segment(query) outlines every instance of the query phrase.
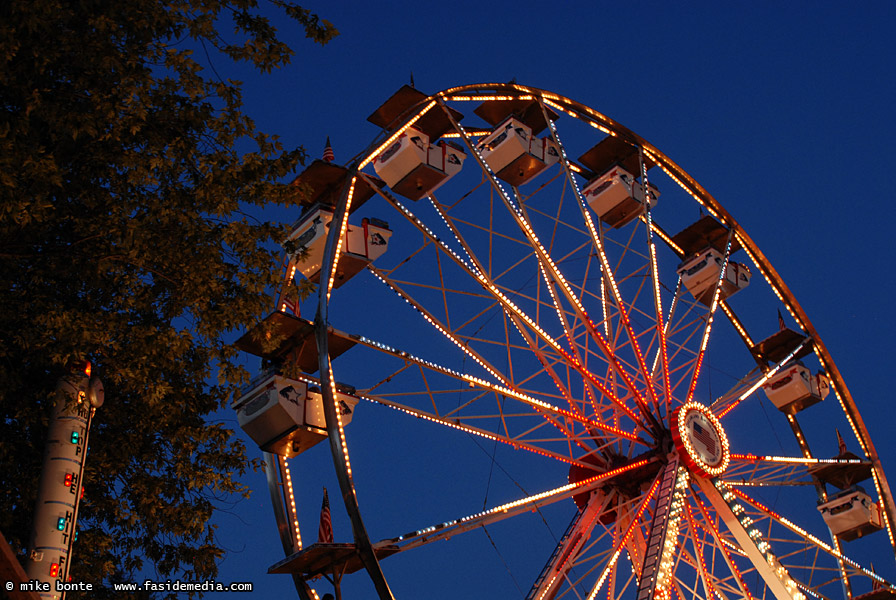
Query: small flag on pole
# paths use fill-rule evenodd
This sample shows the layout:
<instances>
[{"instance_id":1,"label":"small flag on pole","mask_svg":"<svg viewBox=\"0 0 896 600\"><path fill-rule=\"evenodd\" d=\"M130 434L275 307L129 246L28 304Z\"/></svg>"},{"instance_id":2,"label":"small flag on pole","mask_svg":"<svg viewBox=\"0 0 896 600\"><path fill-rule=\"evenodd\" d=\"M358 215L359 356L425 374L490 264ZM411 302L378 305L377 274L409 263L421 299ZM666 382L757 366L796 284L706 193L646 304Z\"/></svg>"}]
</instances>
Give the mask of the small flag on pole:
<instances>
[{"instance_id":1,"label":"small flag on pole","mask_svg":"<svg viewBox=\"0 0 896 600\"><path fill-rule=\"evenodd\" d=\"M840 430L836 430L837 437L838 441L838 449L840 455L844 455L847 451L846 444L839 431Z\"/></svg>"},{"instance_id":2,"label":"small flag on pole","mask_svg":"<svg viewBox=\"0 0 896 600\"><path fill-rule=\"evenodd\" d=\"M786 325L780 309L778 309L778 319L779 329L783 331L786 327Z\"/></svg>"},{"instance_id":3,"label":"small flag on pole","mask_svg":"<svg viewBox=\"0 0 896 600\"><path fill-rule=\"evenodd\" d=\"M323 153L323 160L327 162L334 162L335 158L334 152L330 142L330 138L327 137L325 149Z\"/></svg>"},{"instance_id":4,"label":"small flag on pole","mask_svg":"<svg viewBox=\"0 0 896 600\"><path fill-rule=\"evenodd\" d=\"M333 536L330 509L327 491L324 486L324 491L318 535L318 543L333 543Z\"/></svg>"},{"instance_id":5,"label":"small flag on pole","mask_svg":"<svg viewBox=\"0 0 896 600\"><path fill-rule=\"evenodd\" d=\"M281 304L280 311L284 312L288 310L297 316L300 316L298 301L288 295L284 295Z\"/></svg>"}]
</instances>

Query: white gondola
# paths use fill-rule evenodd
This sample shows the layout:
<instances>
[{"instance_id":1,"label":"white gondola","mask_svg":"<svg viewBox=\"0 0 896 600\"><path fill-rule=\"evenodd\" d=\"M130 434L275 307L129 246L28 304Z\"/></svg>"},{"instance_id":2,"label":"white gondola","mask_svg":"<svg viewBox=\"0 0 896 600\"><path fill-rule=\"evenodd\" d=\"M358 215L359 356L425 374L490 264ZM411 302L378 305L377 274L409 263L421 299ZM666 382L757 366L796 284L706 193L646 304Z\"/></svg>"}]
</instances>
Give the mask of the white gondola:
<instances>
[{"instance_id":1,"label":"white gondola","mask_svg":"<svg viewBox=\"0 0 896 600\"><path fill-rule=\"evenodd\" d=\"M645 212L646 207L643 186L633 175L620 166L615 165L604 173L587 184L582 191L582 196L602 221L615 228L619 228L627 224ZM660 192L652 183L648 183L648 200L651 208L656 206Z\"/></svg>"},{"instance_id":2,"label":"white gondola","mask_svg":"<svg viewBox=\"0 0 896 600\"><path fill-rule=\"evenodd\" d=\"M239 425L254 442L264 451L291 457L303 452L326 438L326 425L321 394L316 388L310 387L305 383L272 373L266 373L251 383L247 389L232 406L237 412ZM349 425L359 398L344 393L336 392L343 426Z\"/></svg>"},{"instance_id":3,"label":"white gondola","mask_svg":"<svg viewBox=\"0 0 896 600\"><path fill-rule=\"evenodd\" d=\"M344 236L335 284L336 288L359 272L370 262L382 255L387 249L392 232L384 221L364 218L360 226L349 225ZM296 226L289 238L296 246L297 271L315 283L319 278L329 226L333 218L333 212L323 207L317 207L306 213Z\"/></svg>"},{"instance_id":4,"label":"white gondola","mask_svg":"<svg viewBox=\"0 0 896 600\"><path fill-rule=\"evenodd\" d=\"M832 533L845 541L850 541L882 529L881 511L877 504L861 488L857 487L840 493L831 499L818 505L818 509Z\"/></svg>"},{"instance_id":5,"label":"white gondola","mask_svg":"<svg viewBox=\"0 0 896 600\"><path fill-rule=\"evenodd\" d=\"M551 137L537 138L533 136L532 129L514 117L508 117L491 133L477 145L477 149L496 176L514 186L519 186L527 182L547 167L559 161L559 150Z\"/></svg>"},{"instance_id":6,"label":"white gondola","mask_svg":"<svg viewBox=\"0 0 896 600\"><path fill-rule=\"evenodd\" d=\"M682 283L698 301L709 304L716 285L718 283L725 255L713 248L708 248L680 264L677 272L682 278ZM729 260L720 287L720 300L727 298L748 286L751 274L747 266Z\"/></svg>"},{"instance_id":7,"label":"white gondola","mask_svg":"<svg viewBox=\"0 0 896 600\"><path fill-rule=\"evenodd\" d=\"M769 400L780 410L785 413L794 414L823 400L828 394L830 390L830 383L827 377L822 373L812 374L808 368L798 362L783 368L766 382L762 387Z\"/></svg>"},{"instance_id":8,"label":"white gondola","mask_svg":"<svg viewBox=\"0 0 896 600\"><path fill-rule=\"evenodd\" d=\"M374 161L374 168L378 176L382 178L393 191L412 200L418 200L429 195L461 170L466 155L460 147L442 140L434 145L430 143L429 135L410 127L388 148L381 153Z\"/></svg>"}]
</instances>

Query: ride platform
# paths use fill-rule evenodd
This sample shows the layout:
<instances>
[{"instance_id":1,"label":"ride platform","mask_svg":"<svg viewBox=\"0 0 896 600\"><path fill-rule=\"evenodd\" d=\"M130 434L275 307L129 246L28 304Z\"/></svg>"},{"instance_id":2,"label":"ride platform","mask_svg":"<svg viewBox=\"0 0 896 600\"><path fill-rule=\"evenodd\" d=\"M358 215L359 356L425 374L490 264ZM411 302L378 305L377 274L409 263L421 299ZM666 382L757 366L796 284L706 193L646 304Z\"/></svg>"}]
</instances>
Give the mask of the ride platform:
<instances>
[{"instance_id":1,"label":"ride platform","mask_svg":"<svg viewBox=\"0 0 896 600\"><path fill-rule=\"evenodd\" d=\"M301 173L293 181L291 185L296 186L297 192L304 191L308 193L299 194L303 212L318 204L333 209L340 200L344 187L351 174L348 168L329 162L317 158ZM349 213L353 213L376 193L374 188L363 178L358 178L356 182ZM385 183L377 178L367 175L379 187L383 187Z\"/></svg>"},{"instance_id":2,"label":"ride platform","mask_svg":"<svg viewBox=\"0 0 896 600\"><path fill-rule=\"evenodd\" d=\"M318 351L312 322L286 313L275 311L253 327L237 340L234 345L241 350L268 360L281 361L291 358L304 373L315 373L318 369ZM353 347L356 342L331 330L328 334L328 342L330 357L334 359Z\"/></svg>"},{"instance_id":3,"label":"ride platform","mask_svg":"<svg viewBox=\"0 0 896 600\"><path fill-rule=\"evenodd\" d=\"M614 165L618 165L630 173L640 177L641 173L640 162L637 148L629 143L615 136L608 136L579 157L578 162L593 173L586 178L590 180L609 170ZM647 170L651 169L656 164L645 155L644 159Z\"/></svg>"},{"instance_id":4,"label":"ride platform","mask_svg":"<svg viewBox=\"0 0 896 600\"><path fill-rule=\"evenodd\" d=\"M315 543L287 557L271 566L268 570L268 574L291 574L298 575L306 580L317 578L323 575L353 573L364 567L355 543ZM398 545L389 545L373 548L377 559L381 560L400 551Z\"/></svg>"},{"instance_id":5,"label":"ride platform","mask_svg":"<svg viewBox=\"0 0 896 600\"><path fill-rule=\"evenodd\" d=\"M513 117L531 129L533 135L537 135L546 128L547 124L538 101L534 100L512 99L508 100L486 101L474 109L474 113L495 128L508 117ZM546 106L548 115L551 121L555 121L560 116L555 112Z\"/></svg>"},{"instance_id":6,"label":"ride platform","mask_svg":"<svg viewBox=\"0 0 896 600\"><path fill-rule=\"evenodd\" d=\"M799 346L807 337L801 333L788 328L784 328L758 343L751 348L751 352L761 361L776 364L785 358ZM808 355L814 350L811 342L805 344L793 358L795 361Z\"/></svg>"},{"instance_id":7,"label":"ride platform","mask_svg":"<svg viewBox=\"0 0 896 600\"><path fill-rule=\"evenodd\" d=\"M686 256L697 254L709 247L713 248L724 255L729 236L729 229L709 215L706 215L671 238L673 242L681 248ZM730 254L732 255L742 247L735 236L731 241L731 247Z\"/></svg>"},{"instance_id":8,"label":"ride platform","mask_svg":"<svg viewBox=\"0 0 896 600\"><path fill-rule=\"evenodd\" d=\"M889 588L882 587L854 597L853 600L896 600L896 591Z\"/></svg>"},{"instance_id":9,"label":"ride platform","mask_svg":"<svg viewBox=\"0 0 896 600\"><path fill-rule=\"evenodd\" d=\"M869 460L853 463L824 463L809 469L809 473L824 483L828 483L840 489L846 489L872 477L872 466ZM848 451L833 458L860 461L860 457Z\"/></svg>"},{"instance_id":10,"label":"ride platform","mask_svg":"<svg viewBox=\"0 0 896 600\"><path fill-rule=\"evenodd\" d=\"M410 116L412 108L420 106L429 96L408 85L404 85L398 90L368 117L368 121L384 129L390 129L399 124L402 119ZM450 120L441 108L435 106L414 123L415 128L429 136L430 140L434 141L452 129L452 125ZM450 112L456 121L460 122L464 115L458 111L449 107Z\"/></svg>"}]
</instances>

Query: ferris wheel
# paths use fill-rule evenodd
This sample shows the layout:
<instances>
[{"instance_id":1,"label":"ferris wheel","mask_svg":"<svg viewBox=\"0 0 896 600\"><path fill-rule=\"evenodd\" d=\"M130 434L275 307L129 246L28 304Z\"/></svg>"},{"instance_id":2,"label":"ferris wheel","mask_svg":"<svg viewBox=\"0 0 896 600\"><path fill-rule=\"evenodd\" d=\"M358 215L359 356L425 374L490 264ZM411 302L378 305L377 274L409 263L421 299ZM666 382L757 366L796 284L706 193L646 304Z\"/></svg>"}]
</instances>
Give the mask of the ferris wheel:
<instances>
[{"instance_id":1,"label":"ferris wheel","mask_svg":"<svg viewBox=\"0 0 896 600\"><path fill-rule=\"evenodd\" d=\"M894 501L872 441L838 369L803 310L761 251L718 201L661 151L618 123L587 106L551 92L511 83L459 86L430 96L404 85L368 118L384 133L344 166L317 160L297 179L307 199L290 241L290 276L318 282L314 321L288 314L284 295L261 328L269 343L247 335L240 346L262 356L268 369L236 404L242 426L280 465L268 474L273 494L291 500L286 459L302 461L307 450L327 440L353 534L351 543L301 544L295 507L283 501L278 518L288 556L271 571L293 574L308 595L308 581L366 570L380 597L436 597L403 581L429 568L428 580L454 597L700 599L894 598ZM482 580L496 587L482 595Z\"/></svg>"}]
</instances>

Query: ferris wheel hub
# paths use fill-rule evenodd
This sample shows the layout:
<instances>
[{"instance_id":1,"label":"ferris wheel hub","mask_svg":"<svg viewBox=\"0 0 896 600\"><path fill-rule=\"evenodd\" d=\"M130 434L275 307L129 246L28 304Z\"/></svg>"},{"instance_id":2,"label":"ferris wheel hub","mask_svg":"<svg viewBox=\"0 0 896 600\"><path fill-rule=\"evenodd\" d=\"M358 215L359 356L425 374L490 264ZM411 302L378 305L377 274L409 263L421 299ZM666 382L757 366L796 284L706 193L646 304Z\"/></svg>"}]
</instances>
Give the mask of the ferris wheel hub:
<instances>
[{"instance_id":1,"label":"ferris wheel hub","mask_svg":"<svg viewBox=\"0 0 896 600\"><path fill-rule=\"evenodd\" d=\"M675 446L684 461L692 471L707 477L717 477L727 469L730 458L729 442L720 422L710 409L702 404L692 401L684 404L672 413L672 435Z\"/></svg>"}]
</instances>

